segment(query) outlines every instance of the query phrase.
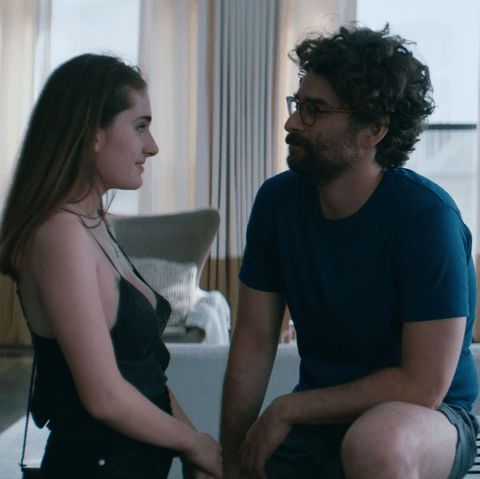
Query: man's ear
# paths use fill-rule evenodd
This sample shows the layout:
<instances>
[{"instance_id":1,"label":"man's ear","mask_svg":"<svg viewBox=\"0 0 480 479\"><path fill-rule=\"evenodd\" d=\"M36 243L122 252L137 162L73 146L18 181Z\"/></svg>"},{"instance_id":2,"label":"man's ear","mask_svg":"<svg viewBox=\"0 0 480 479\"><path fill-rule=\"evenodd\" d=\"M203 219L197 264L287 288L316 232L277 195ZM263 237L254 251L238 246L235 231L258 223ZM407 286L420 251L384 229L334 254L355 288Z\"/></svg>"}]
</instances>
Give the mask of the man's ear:
<instances>
[{"instance_id":1,"label":"man's ear","mask_svg":"<svg viewBox=\"0 0 480 479\"><path fill-rule=\"evenodd\" d=\"M361 146L366 149L373 148L384 138L388 131L390 122L388 117L383 119L376 124L372 124L360 132L359 138L361 142Z\"/></svg>"}]
</instances>

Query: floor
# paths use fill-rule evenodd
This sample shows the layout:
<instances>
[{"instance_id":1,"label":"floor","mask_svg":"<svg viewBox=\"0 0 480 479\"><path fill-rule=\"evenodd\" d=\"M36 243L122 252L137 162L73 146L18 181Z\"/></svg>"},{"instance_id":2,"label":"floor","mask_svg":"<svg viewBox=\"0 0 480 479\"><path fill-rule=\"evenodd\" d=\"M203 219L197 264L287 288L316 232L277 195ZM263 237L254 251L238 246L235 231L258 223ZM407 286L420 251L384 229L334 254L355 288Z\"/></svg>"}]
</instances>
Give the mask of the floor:
<instances>
[{"instance_id":1,"label":"floor","mask_svg":"<svg viewBox=\"0 0 480 479\"><path fill-rule=\"evenodd\" d=\"M30 349L1 347L0 350L0 433L12 425L26 413L31 372L32 362L32 357Z\"/></svg>"}]
</instances>

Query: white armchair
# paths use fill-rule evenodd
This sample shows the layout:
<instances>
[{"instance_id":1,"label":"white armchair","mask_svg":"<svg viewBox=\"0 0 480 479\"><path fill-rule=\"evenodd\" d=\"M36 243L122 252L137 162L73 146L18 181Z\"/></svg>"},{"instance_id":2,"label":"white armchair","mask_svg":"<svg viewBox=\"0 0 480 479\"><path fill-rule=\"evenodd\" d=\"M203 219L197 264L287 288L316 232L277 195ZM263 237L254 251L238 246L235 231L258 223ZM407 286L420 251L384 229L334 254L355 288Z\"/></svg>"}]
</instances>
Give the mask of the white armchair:
<instances>
[{"instance_id":1,"label":"white armchair","mask_svg":"<svg viewBox=\"0 0 480 479\"><path fill-rule=\"evenodd\" d=\"M204 291L199 288L199 281L212 243L218 231L220 219L218 212L213 209L202 209L166 215L110 217L117 241L140 273L151 286L168 300L172 306L172 313L162 338L167 342L201 342L209 344L229 344L230 308L224 296L218 291Z\"/></svg>"}]
</instances>

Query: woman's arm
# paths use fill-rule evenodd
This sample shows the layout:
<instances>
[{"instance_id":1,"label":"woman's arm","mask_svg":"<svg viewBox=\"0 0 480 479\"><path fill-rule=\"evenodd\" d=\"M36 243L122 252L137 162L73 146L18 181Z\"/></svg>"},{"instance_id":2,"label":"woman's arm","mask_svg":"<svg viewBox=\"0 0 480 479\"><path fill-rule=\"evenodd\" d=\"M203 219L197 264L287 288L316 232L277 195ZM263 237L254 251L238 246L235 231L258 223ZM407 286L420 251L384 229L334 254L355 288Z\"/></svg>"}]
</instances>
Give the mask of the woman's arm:
<instances>
[{"instance_id":1,"label":"woman's arm","mask_svg":"<svg viewBox=\"0 0 480 479\"><path fill-rule=\"evenodd\" d=\"M37 286L54 335L61 348L72 375L82 404L93 417L120 433L140 441L175 450L200 467L208 471L216 477L221 477L219 447L211 436L197 432L194 428L159 409L128 382L124 380L118 369L100 295L95 254L88 232L72 217L59 214L49 219L38 231L33 244L30 265L31 274Z\"/></svg>"},{"instance_id":2,"label":"woman's arm","mask_svg":"<svg viewBox=\"0 0 480 479\"><path fill-rule=\"evenodd\" d=\"M208 473L204 470L199 468L185 457L181 456L183 464L183 473L185 479L210 479L215 477ZM173 416L180 421L187 425L193 429L196 429L186 414L181 407L174 394L169 387L168 389L171 402L172 412Z\"/></svg>"}]
</instances>

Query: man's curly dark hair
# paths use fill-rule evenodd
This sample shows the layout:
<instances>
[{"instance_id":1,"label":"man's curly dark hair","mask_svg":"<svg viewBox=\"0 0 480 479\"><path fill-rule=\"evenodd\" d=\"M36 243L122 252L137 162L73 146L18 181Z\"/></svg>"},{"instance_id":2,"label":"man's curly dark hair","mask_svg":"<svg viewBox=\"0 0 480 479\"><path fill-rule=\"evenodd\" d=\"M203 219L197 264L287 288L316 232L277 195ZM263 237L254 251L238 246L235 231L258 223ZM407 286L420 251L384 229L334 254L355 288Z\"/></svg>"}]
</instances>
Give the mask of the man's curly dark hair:
<instances>
[{"instance_id":1,"label":"man's curly dark hair","mask_svg":"<svg viewBox=\"0 0 480 479\"><path fill-rule=\"evenodd\" d=\"M376 161L383 169L403 166L408 159L408 154L412 152L419 136L426 126L426 119L433 111L435 106L431 95L432 91L428 67L417 60L406 47L412 43L398 36L390 36L388 23L382 31L374 31L365 27L350 29L341 27L338 33L330 37L307 38L290 53L290 57L299 65L301 77L307 73L324 75L338 96L357 112L352 115L352 126L359 129L374 124L383 124L388 120L389 126L387 134L377 146Z\"/></svg>"}]
</instances>

